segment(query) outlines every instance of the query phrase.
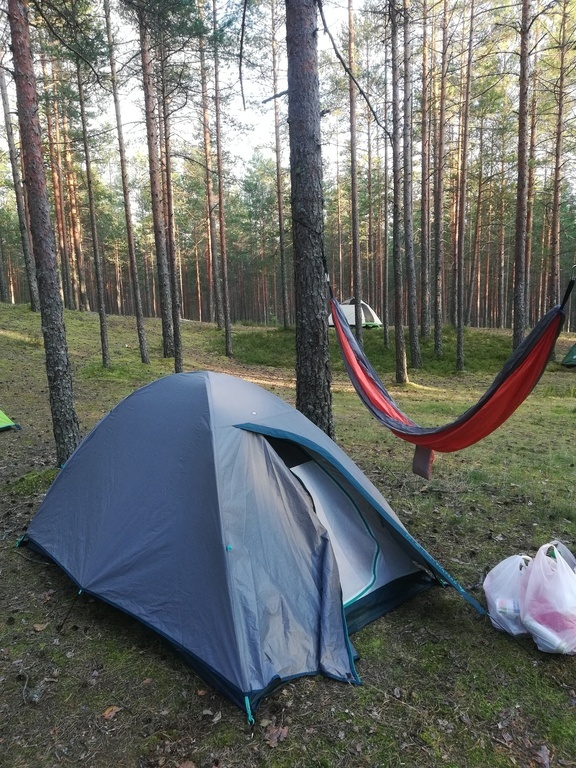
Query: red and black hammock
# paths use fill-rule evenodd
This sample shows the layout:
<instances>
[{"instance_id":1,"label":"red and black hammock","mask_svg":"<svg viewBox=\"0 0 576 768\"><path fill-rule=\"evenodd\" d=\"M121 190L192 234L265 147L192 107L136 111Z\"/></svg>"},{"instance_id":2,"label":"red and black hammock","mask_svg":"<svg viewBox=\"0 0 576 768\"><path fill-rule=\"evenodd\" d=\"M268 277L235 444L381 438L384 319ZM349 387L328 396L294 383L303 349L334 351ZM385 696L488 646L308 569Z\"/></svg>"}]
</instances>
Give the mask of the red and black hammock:
<instances>
[{"instance_id":1,"label":"red and black hammock","mask_svg":"<svg viewBox=\"0 0 576 768\"><path fill-rule=\"evenodd\" d=\"M565 318L564 310L575 281L573 277L570 281L562 302L547 313L513 353L480 400L452 422L444 426L428 428L419 426L402 412L389 393L361 349L338 303L331 294L330 300L332 317L348 374L358 394L371 413L397 436L416 445L412 471L426 478L430 477L434 451L453 452L466 448L484 438L504 423L530 394L540 379L550 358Z\"/></svg>"}]
</instances>

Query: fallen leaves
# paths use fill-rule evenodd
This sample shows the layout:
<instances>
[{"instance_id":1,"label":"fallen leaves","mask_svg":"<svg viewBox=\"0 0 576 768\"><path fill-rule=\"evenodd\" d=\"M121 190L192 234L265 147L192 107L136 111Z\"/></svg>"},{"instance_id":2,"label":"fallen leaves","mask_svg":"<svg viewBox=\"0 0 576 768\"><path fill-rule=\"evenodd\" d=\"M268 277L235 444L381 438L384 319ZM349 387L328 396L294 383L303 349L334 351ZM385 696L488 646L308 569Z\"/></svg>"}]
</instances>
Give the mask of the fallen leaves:
<instances>
[{"instance_id":1,"label":"fallen leaves","mask_svg":"<svg viewBox=\"0 0 576 768\"><path fill-rule=\"evenodd\" d=\"M269 747L274 748L282 741L286 739L288 735L288 726L277 726L273 723L269 723L266 728L264 738Z\"/></svg>"},{"instance_id":2,"label":"fallen leaves","mask_svg":"<svg viewBox=\"0 0 576 768\"><path fill-rule=\"evenodd\" d=\"M121 711L121 707L115 706L108 706L102 713L102 717L107 720L112 720L117 714L117 713Z\"/></svg>"}]
</instances>

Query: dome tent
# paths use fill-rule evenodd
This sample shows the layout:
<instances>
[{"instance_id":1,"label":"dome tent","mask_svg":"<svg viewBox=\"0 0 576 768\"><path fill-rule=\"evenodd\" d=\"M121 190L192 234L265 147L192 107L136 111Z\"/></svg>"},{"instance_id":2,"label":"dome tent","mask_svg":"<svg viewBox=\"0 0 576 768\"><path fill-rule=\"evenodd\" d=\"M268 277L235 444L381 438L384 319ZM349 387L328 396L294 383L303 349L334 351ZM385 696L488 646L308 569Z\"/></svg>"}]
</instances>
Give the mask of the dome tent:
<instances>
[{"instance_id":1,"label":"dome tent","mask_svg":"<svg viewBox=\"0 0 576 768\"><path fill-rule=\"evenodd\" d=\"M366 302L362 299L361 304L361 309L362 323L363 327L367 328L382 327L382 322L373 308ZM349 325L354 328L356 322L356 318L355 314L356 308L356 299L352 297L340 303L340 307ZM328 320L329 327L334 327L334 321L331 313Z\"/></svg>"},{"instance_id":2,"label":"dome tent","mask_svg":"<svg viewBox=\"0 0 576 768\"><path fill-rule=\"evenodd\" d=\"M202 677L252 715L262 698L284 682L299 676L321 673L342 681L359 682L348 634L435 583L450 583L482 612L480 608L407 532L380 493L337 445L299 412L271 393L243 379L209 372L171 374L139 389L119 403L80 444L54 482L29 527L24 541L52 558L85 591L134 616L172 642Z\"/></svg>"}]
</instances>

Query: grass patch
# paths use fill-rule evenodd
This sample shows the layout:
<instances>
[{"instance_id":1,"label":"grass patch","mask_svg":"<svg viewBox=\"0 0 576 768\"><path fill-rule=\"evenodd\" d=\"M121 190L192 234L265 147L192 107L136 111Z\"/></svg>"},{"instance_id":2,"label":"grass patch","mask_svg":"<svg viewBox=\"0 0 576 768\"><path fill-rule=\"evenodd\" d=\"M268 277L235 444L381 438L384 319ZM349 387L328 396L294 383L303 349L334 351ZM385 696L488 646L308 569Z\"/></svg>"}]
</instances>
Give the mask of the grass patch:
<instances>
[{"instance_id":1,"label":"grass patch","mask_svg":"<svg viewBox=\"0 0 576 768\"><path fill-rule=\"evenodd\" d=\"M14 496L21 497L27 497L36 495L46 493L59 471L57 468L49 468L42 470L33 470L27 473L10 484L10 491Z\"/></svg>"}]
</instances>

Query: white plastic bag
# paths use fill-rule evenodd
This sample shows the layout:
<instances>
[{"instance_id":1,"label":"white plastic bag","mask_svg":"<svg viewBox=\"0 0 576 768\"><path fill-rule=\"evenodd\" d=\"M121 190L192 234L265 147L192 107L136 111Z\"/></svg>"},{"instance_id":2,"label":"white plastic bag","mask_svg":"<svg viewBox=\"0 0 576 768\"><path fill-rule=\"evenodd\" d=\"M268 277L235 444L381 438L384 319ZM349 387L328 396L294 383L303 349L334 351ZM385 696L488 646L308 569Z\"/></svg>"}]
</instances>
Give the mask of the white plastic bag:
<instances>
[{"instance_id":1,"label":"white plastic bag","mask_svg":"<svg viewBox=\"0 0 576 768\"><path fill-rule=\"evenodd\" d=\"M520 605L531 558L526 555L513 555L498 563L486 576L483 584L488 606L488 611L492 624L498 629L515 636L525 636L529 634L522 622Z\"/></svg>"},{"instance_id":2,"label":"white plastic bag","mask_svg":"<svg viewBox=\"0 0 576 768\"><path fill-rule=\"evenodd\" d=\"M576 574L567 561L574 556L559 542L553 542L540 547L529 568L525 592L520 605L522 622L527 630L531 633L539 649L545 652L553 653L576 654ZM560 554L565 549L564 555Z\"/></svg>"}]
</instances>

